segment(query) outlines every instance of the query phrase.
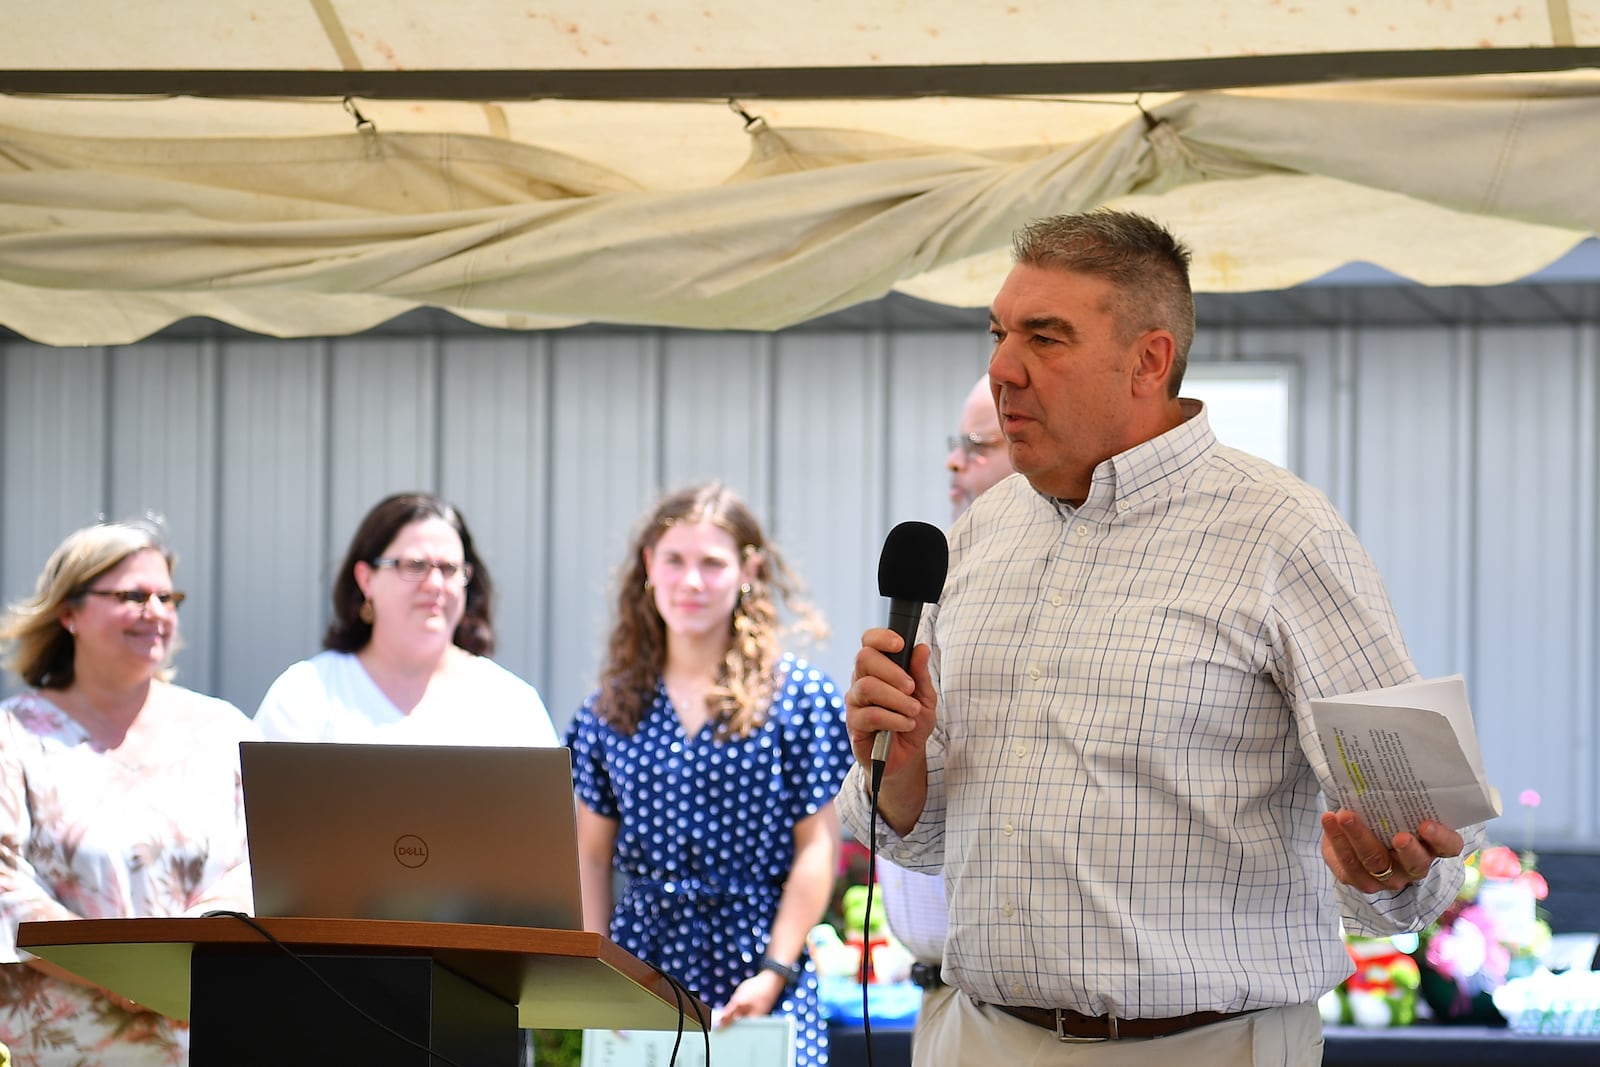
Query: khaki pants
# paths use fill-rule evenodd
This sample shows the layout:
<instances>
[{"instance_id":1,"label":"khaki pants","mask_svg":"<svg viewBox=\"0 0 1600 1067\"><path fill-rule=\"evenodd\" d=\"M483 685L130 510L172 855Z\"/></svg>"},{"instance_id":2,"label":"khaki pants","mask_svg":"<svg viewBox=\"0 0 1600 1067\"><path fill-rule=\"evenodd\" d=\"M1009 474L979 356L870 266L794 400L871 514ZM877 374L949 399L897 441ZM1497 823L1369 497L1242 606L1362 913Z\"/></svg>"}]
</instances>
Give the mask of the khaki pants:
<instances>
[{"instance_id":1,"label":"khaki pants","mask_svg":"<svg viewBox=\"0 0 1600 1067\"><path fill-rule=\"evenodd\" d=\"M979 1007L959 991L926 1008L918 1018L912 1053L912 1067L1004 1064L1019 1067L1312 1067L1321 1067L1323 1050L1322 1022L1315 1004L1267 1010L1158 1039L1128 1039L1088 1043L1060 1042L1052 1033L987 1006Z\"/></svg>"},{"instance_id":2,"label":"khaki pants","mask_svg":"<svg viewBox=\"0 0 1600 1067\"><path fill-rule=\"evenodd\" d=\"M925 1030L929 1018L938 1011L940 1004L952 996L961 996L951 986L941 985L936 988L923 991L920 1007L913 1029L911 1039L913 1053Z\"/></svg>"}]
</instances>

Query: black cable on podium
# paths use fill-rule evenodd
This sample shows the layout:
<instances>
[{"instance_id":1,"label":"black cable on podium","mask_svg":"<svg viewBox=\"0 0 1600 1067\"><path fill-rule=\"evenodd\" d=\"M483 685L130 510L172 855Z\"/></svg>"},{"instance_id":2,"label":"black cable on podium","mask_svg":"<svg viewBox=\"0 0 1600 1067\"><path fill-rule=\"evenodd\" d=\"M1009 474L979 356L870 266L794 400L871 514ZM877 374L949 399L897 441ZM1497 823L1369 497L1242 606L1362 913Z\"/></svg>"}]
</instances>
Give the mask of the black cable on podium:
<instances>
[{"instance_id":1,"label":"black cable on podium","mask_svg":"<svg viewBox=\"0 0 1600 1067\"><path fill-rule=\"evenodd\" d=\"M686 999L692 999L692 995L686 989L677 979L655 964L649 961L644 961L666 981L674 992L678 1013L678 1022L675 1040L669 1059L668 1067L674 1067L684 1034L685 1006ZM710 1035L711 1026L709 1018L702 1023L702 1033L706 1063L709 1067L711 1060Z\"/></svg>"}]
</instances>

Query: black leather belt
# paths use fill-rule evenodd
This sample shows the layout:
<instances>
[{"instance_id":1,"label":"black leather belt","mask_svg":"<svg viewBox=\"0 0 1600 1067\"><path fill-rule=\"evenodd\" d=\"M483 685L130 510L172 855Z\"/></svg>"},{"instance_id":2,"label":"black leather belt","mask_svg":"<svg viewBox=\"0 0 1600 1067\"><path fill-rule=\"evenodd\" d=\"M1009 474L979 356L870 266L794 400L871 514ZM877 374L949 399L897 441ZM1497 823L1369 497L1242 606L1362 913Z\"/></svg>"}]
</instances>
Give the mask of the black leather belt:
<instances>
[{"instance_id":1,"label":"black leather belt","mask_svg":"<svg viewBox=\"0 0 1600 1067\"><path fill-rule=\"evenodd\" d=\"M941 976L942 964L925 964L921 962L915 962L911 965L909 978L912 983L925 991L929 991L945 987Z\"/></svg>"},{"instance_id":2,"label":"black leather belt","mask_svg":"<svg viewBox=\"0 0 1600 1067\"><path fill-rule=\"evenodd\" d=\"M1026 1006L991 1004L996 1009L1014 1017L1052 1032L1062 1041L1093 1041L1129 1038L1159 1038L1249 1014L1259 1009L1232 1013L1204 1011L1168 1018L1122 1019L1110 1015L1098 1017L1086 1015L1067 1009L1050 1009Z\"/></svg>"}]
</instances>

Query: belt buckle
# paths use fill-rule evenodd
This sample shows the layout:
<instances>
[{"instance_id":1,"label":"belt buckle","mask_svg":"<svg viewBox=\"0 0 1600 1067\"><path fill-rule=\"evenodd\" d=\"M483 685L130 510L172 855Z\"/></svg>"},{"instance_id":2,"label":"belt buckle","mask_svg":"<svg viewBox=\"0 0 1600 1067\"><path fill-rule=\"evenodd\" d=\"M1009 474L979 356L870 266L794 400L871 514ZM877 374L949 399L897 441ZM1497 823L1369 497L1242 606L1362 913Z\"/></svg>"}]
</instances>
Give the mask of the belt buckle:
<instances>
[{"instance_id":1,"label":"belt buckle","mask_svg":"<svg viewBox=\"0 0 1600 1067\"><path fill-rule=\"evenodd\" d=\"M1054 1012L1055 1020L1055 1033L1058 1041L1065 1043L1099 1043L1111 1040L1119 1040L1118 1020L1114 1013L1108 1012L1106 1019L1108 1026L1108 1032L1106 1036L1081 1036L1068 1033L1065 1028L1065 1014L1064 1009L1056 1008Z\"/></svg>"}]
</instances>

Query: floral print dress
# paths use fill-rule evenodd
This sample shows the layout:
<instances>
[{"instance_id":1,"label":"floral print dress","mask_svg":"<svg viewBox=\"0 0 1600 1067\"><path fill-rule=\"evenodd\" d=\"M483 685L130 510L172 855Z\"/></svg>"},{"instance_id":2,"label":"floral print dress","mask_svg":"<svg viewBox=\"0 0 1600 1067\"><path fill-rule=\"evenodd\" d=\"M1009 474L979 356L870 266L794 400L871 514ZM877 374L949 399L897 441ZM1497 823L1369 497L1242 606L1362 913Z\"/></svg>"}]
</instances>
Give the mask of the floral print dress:
<instances>
[{"instance_id":1,"label":"floral print dress","mask_svg":"<svg viewBox=\"0 0 1600 1067\"><path fill-rule=\"evenodd\" d=\"M259 737L252 722L230 703L160 682L136 724L136 733L116 749L102 749L42 691L28 691L0 703L0 1044L8 1045L18 1067L173 1067L187 1062L188 1034L184 1024L149 1013L127 1013L90 988L53 978L21 962L28 955L15 946L21 921L196 915L213 908L251 910L251 898L238 761L238 742Z\"/></svg>"},{"instance_id":2,"label":"floral print dress","mask_svg":"<svg viewBox=\"0 0 1600 1067\"><path fill-rule=\"evenodd\" d=\"M842 694L825 674L786 656L766 723L741 741L718 741L711 722L692 738L686 735L662 685L631 737L598 721L591 697L568 727L577 796L591 811L618 822L614 867L629 879L614 908L610 935L622 948L665 971L714 1008L725 1003L739 983L756 973L794 856L794 826L833 800L853 760L844 721ZM774 1013L795 1016L797 1067L818 1067L827 1062L827 1034L820 1013L815 968L803 958L803 977L783 992Z\"/></svg>"}]
</instances>

